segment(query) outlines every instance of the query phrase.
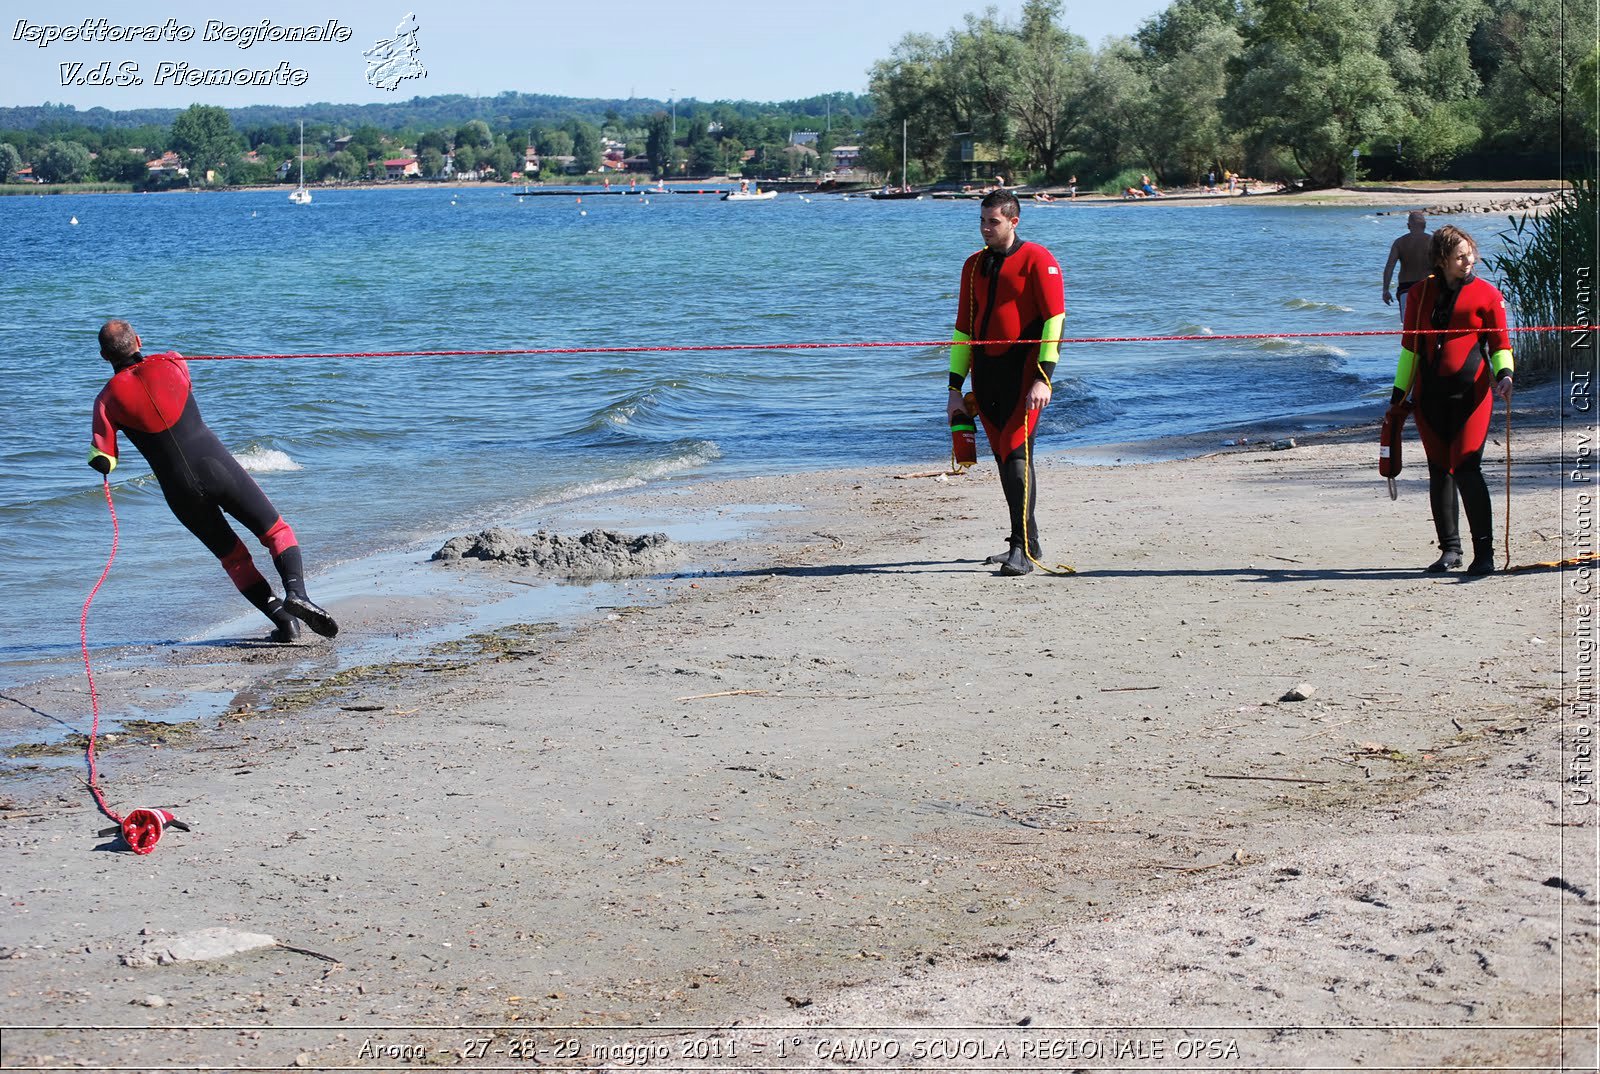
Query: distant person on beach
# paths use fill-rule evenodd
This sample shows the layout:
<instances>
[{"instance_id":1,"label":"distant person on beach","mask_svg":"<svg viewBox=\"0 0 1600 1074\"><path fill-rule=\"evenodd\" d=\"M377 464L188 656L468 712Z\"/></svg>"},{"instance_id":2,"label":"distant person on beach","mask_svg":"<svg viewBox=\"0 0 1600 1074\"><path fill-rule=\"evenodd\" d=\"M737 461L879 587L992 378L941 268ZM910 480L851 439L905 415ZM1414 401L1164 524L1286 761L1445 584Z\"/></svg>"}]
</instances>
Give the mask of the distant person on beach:
<instances>
[{"instance_id":1,"label":"distant person on beach","mask_svg":"<svg viewBox=\"0 0 1600 1074\"><path fill-rule=\"evenodd\" d=\"M1397 263L1399 267L1398 295L1402 325L1406 322L1407 294L1414 285L1429 274L1432 258L1430 236L1426 229L1426 217L1424 212L1413 210L1407 216L1407 232L1394 240L1391 245L1383 272L1383 300L1386 305L1394 304L1396 295L1390 290L1390 280Z\"/></svg>"},{"instance_id":2,"label":"distant person on beach","mask_svg":"<svg viewBox=\"0 0 1600 1074\"><path fill-rule=\"evenodd\" d=\"M1164 196L1163 192L1154 187L1153 182L1148 174L1141 175L1140 191L1146 196L1150 196L1159 197Z\"/></svg>"},{"instance_id":3,"label":"distant person on beach","mask_svg":"<svg viewBox=\"0 0 1600 1074\"><path fill-rule=\"evenodd\" d=\"M187 365L175 351L145 357L140 337L126 320L108 320L99 331L100 355L112 365L113 375L94 401L90 466L106 477L118 465L118 432L125 432L153 470L172 513L217 557L240 593L275 624L270 640L287 643L298 639L300 620L324 637L334 637L339 629L333 618L306 595L301 553L294 533L254 481L203 421L192 391ZM254 564L249 551L227 523L223 511L240 521L268 548L286 593L280 601Z\"/></svg>"},{"instance_id":4,"label":"distant person on beach","mask_svg":"<svg viewBox=\"0 0 1600 1074\"><path fill-rule=\"evenodd\" d=\"M1037 489L1031 451L1039 417L1050 400L1064 318L1064 286L1058 263L1045 247L1016 236L1021 210L1014 194L1001 191L988 194L980 202L980 229L985 247L967 259L961 271L957 317L949 366L948 419L963 409L963 385L970 371L985 434L995 456L1010 517L1008 549L987 558L1005 575L1026 575L1043 553L1035 515ZM969 340L1044 341L972 345Z\"/></svg>"},{"instance_id":5,"label":"distant person on beach","mask_svg":"<svg viewBox=\"0 0 1600 1074\"><path fill-rule=\"evenodd\" d=\"M1410 393L1428 463L1431 507L1441 556L1424 570L1437 574L1462 566L1457 496L1466 511L1475 555L1466 572L1477 577L1494 571L1491 498L1480 466L1496 395L1506 401L1512 394L1514 366L1503 296L1494 286L1472 274L1478 249L1469 234L1449 224L1433 233L1429 250L1435 272L1412 287L1390 407L1399 406ZM1445 334L1421 334L1428 329L1448 330Z\"/></svg>"},{"instance_id":6,"label":"distant person on beach","mask_svg":"<svg viewBox=\"0 0 1600 1074\"><path fill-rule=\"evenodd\" d=\"M1078 182L1077 177L1074 173L1069 180L1069 195L1071 199L1075 199L1077 192L1077 188Z\"/></svg>"}]
</instances>

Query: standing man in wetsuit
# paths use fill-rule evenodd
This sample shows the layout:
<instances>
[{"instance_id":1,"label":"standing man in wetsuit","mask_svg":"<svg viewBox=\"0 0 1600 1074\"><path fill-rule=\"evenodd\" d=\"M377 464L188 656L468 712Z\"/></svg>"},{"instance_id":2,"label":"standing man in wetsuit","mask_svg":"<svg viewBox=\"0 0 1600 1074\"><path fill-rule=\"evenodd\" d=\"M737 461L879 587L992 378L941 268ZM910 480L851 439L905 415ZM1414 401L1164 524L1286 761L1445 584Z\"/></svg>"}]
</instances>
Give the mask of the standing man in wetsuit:
<instances>
[{"instance_id":1,"label":"standing man in wetsuit","mask_svg":"<svg viewBox=\"0 0 1600 1074\"><path fill-rule=\"evenodd\" d=\"M125 432L153 469L173 514L218 558L238 590L273 622L272 641L290 643L299 636L298 619L326 638L338 634L335 619L306 596L302 559L295 535L259 487L204 422L192 393L187 365L175 351L144 357L140 338L127 321L108 320L97 337L102 357L112 364L113 376L95 399L89 466L108 476L118 462L117 432ZM280 601L253 563L250 553L225 520L224 511L245 525L268 549L284 585L285 597Z\"/></svg>"},{"instance_id":2,"label":"standing man in wetsuit","mask_svg":"<svg viewBox=\"0 0 1600 1074\"><path fill-rule=\"evenodd\" d=\"M961 273L957 316L949 365L948 418L962 409L962 387L970 371L987 440L995 454L1010 515L1008 551L988 557L1004 575L1026 575L1043 554L1035 517L1037 487L1030 452L1040 414L1051 398L1051 378L1056 366L1064 317L1064 286L1058 263L1045 247L1016 236L1021 209L1014 194L995 190L980 202L980 229L985 247L967 259ZM978 346L968 341L1035 341Z\"/></svg>"},{"instance_id":3,"label":"standing man in wetsuit","mask_svg":"<svg viewBox=\"0 0 1600 1074\"><path fill-rule=\"evenodd\" d=\"M1394 305L1395 297L1390 288L1390 279L1397 262L1399 266L1398 296L1403 327L1406 319L1407 294L1414 285L1430 274L1432 269L1430 236L1426 229L1426 217L1422 211L1409 212L1407 222L1408 232L1392 242L1383 272L1383 300L1386 305Z\"/></svg>"}]
</instances>

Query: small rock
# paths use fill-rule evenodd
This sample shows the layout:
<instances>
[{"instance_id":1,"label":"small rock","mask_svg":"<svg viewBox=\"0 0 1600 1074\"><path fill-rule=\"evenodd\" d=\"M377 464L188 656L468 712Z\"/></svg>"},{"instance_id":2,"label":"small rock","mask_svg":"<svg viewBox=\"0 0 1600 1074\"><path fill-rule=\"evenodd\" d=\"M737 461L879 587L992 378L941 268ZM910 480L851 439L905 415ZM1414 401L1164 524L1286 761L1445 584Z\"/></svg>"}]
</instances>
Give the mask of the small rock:
<instances>
[{"instance_id":1,"label":"small rock","mask_svg":"<svg viewBox=\"0 0 1600 1074\"><path fill-rule=\"evenodd\" d=\"M311 1058L308 1053L301 1053L296 1056L293 1062L294 1067L307 1067L311 1065Z\"/></svg>"},{"instance_id":2,"label":"small rock","mask_svg":"<svg viewBox=\"0 0 1600 1074\"><path fill-rule=\"evenodd\" d=\"M166 1001L162 996L153 994L134 1001L148 1008L160 1008L166 1006Z\"/></svg>"},{"instance_id":3,"label":"small rock","mask_svg":"<svg viewBox=\"0 0 1600 1074\"><path fill-rule=\"evenodd\" d=\"M1307 700L1316 693L1316 688L1308 683L1300 683L1282 695L1279 700L1287 702L1295 702Z\"/></svg>"}]
</instances>

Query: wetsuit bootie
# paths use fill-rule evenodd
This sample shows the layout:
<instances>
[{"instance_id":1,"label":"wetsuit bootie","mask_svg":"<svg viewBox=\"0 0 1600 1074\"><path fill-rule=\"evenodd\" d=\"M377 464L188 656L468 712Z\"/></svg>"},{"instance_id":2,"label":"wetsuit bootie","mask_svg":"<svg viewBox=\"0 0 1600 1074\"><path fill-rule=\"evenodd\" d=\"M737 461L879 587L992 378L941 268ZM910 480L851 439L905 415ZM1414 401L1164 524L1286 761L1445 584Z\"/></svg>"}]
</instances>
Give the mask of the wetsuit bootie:
<instances>
[{"instance_id":1,"label":"wetsuit bootie","mask_svg":"<svg viewBox=\"0 0 1600 1074\"><path fill-rule=\"evenodd\" d=\"M1483 576L1493 573L1495 569L1494 560L1494 550L1492 538L1474 538L1473 542L1474 552L1474 557L1467 569L1466 573L1470 576Z\"/></svg>"},{"instance_id":2,"label":"wetsuit bootie","mask_svg":"<svg viewBox=\"0 0 1600 1074\"><path fill-rule=\"evenodd\" d=\"M1033 572L1033 565L1020 544L1012 547L1009 556L999 564L999 573L1004 576L1019 576Z\"/></svg>"},{"instance_id":3,"label":"wetsuit bootie","mask_svg":"<svg viewBox=\"0 0 1600 1074\"><path fill-rule=\"evenodd\" d=\"M985 565L997 565L1008 561L1020 544L1014 537L1005 551L991 555L984 560ZM1040 560L1043 555L1041 544L1036 536L1030 538L1028 542L1029 553L1034 560Z\"/></svg>"},{"instance_id":4,"label":"wetsuit bootie","mask_svg":"<svg viewBox=\"0 0 1600 1074\"><path fill-rule=\"evenodd\" d=\"M297 642L300 637L299 621L289 614L282 601L273 596L262 610L275 625L267 640L282 644L291 644Z\"/></svg>"},{"instance_id":5,"label":"wetsuit bootie","mask_svg":"<svg viewBox=\"0 0 1600 1074\"><path fill-rule=\"evenodd\" d=\"M283 602L285 610L291 615L304 622L316 633L325 638L332 638L337 635L339 628L332 616L302 593L287 595Z\"/></svg>"},{"instance_id":6,"label":"wetsuit bootie","mask_svg":"<svg viewBox=\"0 0 1600 1074\"><path fill-rule=\"evenodd\" d=\"M1444 550L1439 558L1424 569L1424 573L1437 574L1460 568L1463 561L1460 551Z\"/></svg>"}]
</instances>

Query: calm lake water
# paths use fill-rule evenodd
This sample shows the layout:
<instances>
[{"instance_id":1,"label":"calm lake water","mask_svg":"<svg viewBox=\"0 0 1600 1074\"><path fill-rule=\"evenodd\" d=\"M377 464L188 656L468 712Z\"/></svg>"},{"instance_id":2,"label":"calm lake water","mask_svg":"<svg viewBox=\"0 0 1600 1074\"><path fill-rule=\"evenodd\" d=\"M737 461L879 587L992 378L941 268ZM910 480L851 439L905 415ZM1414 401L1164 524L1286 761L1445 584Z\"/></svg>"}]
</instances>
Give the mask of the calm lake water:
<instances>
[{"instance_id":1,"label":"calm lake water","mask_svg":"<svg viewBox=\"0 0 1600 1074\"><path fill-rule=\"evenodd\" d=\"M78 609L106 556L110 530L97 476L86 466L91 400L108 375L93 334L112 315L132 320L150 350L205 354L751 343L737 351L456 358L193 363L202 413L257 478L300 535L313 572L377 552L436 546L440 539L543 505L647 482L860 464L930 467L947 458L944 350L932 347L787 351L760 344L948 339L960 261L980 244L975 202L890 202L785 194L768 203L733 204L687 195L516 198L507 191L316 191L314 205L294 207L282 194L0 197L0 367L15 413L0 441L0 591L6 596L0 682L76 653ZM1244 205L1189 207L1025 205L1021 233L1050 247L1064 268L1070 336L1371 330L1398 326L1378 296L1382 262L1404 219L1358 209ZM1159 437L1356 404L1387 393L1396 338L1067 346L1041 440L1049 449ZM217 564L171 517L148 470L126 439L114 486L124 534L116 569L94 610L99 644L190 637L245 610ZM1461 220L1491 253L1502 216Z\"/></svg>"}]
</instances>

